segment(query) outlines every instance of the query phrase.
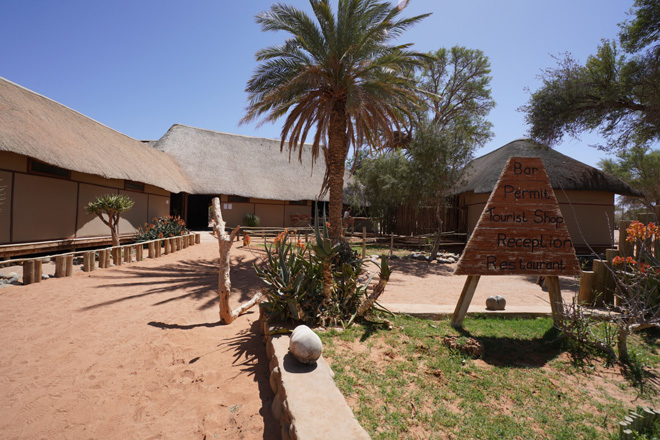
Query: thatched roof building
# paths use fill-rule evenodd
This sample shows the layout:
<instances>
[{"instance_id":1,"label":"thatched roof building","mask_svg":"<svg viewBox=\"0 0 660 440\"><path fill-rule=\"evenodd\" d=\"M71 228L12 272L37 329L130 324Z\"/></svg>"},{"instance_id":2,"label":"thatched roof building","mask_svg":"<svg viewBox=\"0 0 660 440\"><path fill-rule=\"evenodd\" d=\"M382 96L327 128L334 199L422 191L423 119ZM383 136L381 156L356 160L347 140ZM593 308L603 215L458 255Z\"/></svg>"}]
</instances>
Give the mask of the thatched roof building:
<instances>
[{"instance_id":1,"label":"thatched roof building","mask_svg":"<svg viewBox=\"0 0 660 440\"><path fill-rule=\"evenodd\" d=\"M601 251L613 245L614 211L614 199L616 194L639 197L643 195L629 185L617 178L528 139L519 139L472 161L466 173L466 179L456 191L457 230L471 233L474 229L506 163L510 157L538 157L542 158L574 245L579 252Z\"/></svg>"},{"instance_id":2,"label":"thatched roof building","mask_svg":"<svg viewBox=\"0 0 660 440\"><path fill-rule=\"evenodd\" d=\"M287 149L280 151L280 141L225 133L175 124L153 147L171 156L183 170L191 184L190 194L220 194L272 200L316 200L320 192L325 172L325 159L322 154L312 166L311 149L307 144L303 146L302 162L298 160L298 152L293 152L290 157Z\"/></svg>"},{"instance_id":3,"label":"thatched roof building","mask_svg":"<svg viewBox=\"0 0 660 440\"><path fill-rule=\"evenodd\" d=\"M191 190L188 181L172 158L132 138L118 132L67 107L0 77L0 150L20 154L65 169L99 176L109 179L121 179L145 183L176 193Z\"/></svg>"},{"instance_id":4,"label":"thatched roof building","mask_svg":"<svg viewBox=\"0 0 660 440\"><path fill-rule=\"evenodd\" d=\"M494 151L473 160L468 167L466 180L457 191L457 193L473 192L477 194L482 193L489 193L493 190L505 164L510 157L541 157L552 184L553 189L557 190L596 191L610 192L621 195L640 197L644 195L616 177L578 161L546 146L537 143L529 139L518 139Z\"/></svg>"}]
</instances>

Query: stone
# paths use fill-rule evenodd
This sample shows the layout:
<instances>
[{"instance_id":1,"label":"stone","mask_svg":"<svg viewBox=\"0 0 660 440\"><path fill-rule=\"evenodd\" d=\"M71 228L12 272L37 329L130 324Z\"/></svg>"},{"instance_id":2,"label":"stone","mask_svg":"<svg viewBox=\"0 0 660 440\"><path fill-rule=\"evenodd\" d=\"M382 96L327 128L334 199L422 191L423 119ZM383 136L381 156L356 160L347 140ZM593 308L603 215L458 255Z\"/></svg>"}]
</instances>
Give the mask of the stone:
<instances>
[{"instance_id":1,"label":"stone","mask_svg":"<svg viewBox=\"0 0 660 440\"><path fill-rule=\"evenodd\" d=\"M0 284L6 284L6 285L18 283L19 277L17 273L15 272L9 272L4 274L0 275Z\"/></svg>"},{"instance_id":2,"label":"stone","mask_svg":"<svg viewBox=\"0 0 660 440\"><path fill-rule=\"evenodd\" d=\"M299 325L294 330L290 338L289 349L290 353L300 362L304 364L313 364L318 360L322 352L322 343L319 337L306 325Z\"/></svg>"},{"instance_id":3,"label":"stone","mask_svg":"<svg viewBox=\"0 0 660 440\"><path fill-rule=\"evenodd\" d=\"M504 310L506 305L506 301L502 296L496 295L498 296L491 296L487 298L486 303L486 308L489 310Z\"/></svg>"},{"instance_id":4,"label":"stone","mask_svg":"<svg viewBox=\"0 0 660 440\"><path fill-rule=\"evenodd\" d=\"M497 310L498 305L497 304L497 298L496 300L495 296L489 296L486 300L486 309L489 310Z\"/></svg>"}]
</instances>

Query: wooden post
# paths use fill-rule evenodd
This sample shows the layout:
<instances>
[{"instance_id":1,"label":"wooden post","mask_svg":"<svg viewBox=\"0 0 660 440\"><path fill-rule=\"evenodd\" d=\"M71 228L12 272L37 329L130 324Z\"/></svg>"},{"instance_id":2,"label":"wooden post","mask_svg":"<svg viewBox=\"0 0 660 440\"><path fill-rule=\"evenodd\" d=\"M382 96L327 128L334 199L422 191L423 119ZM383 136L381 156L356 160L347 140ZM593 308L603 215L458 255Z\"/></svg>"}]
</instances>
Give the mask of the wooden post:
<instances>
[{"instance_id":1,"label":"wooden post","mask_svg":"<svg viewBox=\"0 0 660 440\"><path fill-rule=\"evenodd\" d=\"M135 246L136 254L136 261L140 262L143 261L143 244L138 244Z\"/></svg>"},{"instance_id":2,"label":"wooden post","mask_svg":"<svg viewBox=\"0 0 660 440\"><path fill-rule=\"evenodd\" d=\"M56 278L61 278L66 276L66 265L65 256L60 255L55 257L55 274L54 274Z\"/></svg>"},{"instance_id":3,"label":"wooden post","mask_svg":"<svg viewBox=\"0 0 660 440\"><path fill-rule=\"evenodd\" d=\"M583 271L580 278L579 293L579 299L580 303L588 305L593 305L595 297L594 293L595 283L595 273L592 271Z\"/></svg>"},{"instance_id":4,"label":"wooden post","mask_svg":"<svg viewBox=\"0 0 660 440\"><path fill-rule=\"evenodd\" d=\"M133 246L125 246L124 248L123 246L124 256L124 262L129 263L133 262L132 261L132 256Z\"/></svg>"},{"instance_id":5,"label":"wooden post","mask_svg":"<svg viewBox=\"0 0 660 440\"><path fill-rule=\"evenodd\" d=\"M596 304L599 308L606 304L606 288L607 274L608 270L606 264L601 260L593 260L594 284L594 289L597 293Z\"/></svg>"},{"instance_id":6,"label":"wooden post","mask_svg":"<svg viewBox=\"0 0 660 440\"><path fill-rule=\"evenodd\" d=\"M176 252L176 240L175 238L171 238L168 240L171 248L171 253L172 253Z\"/></svg>"},{"instance_id":7,"label":"wooden post","mask_svg":"<svg viewBox=\"0 0 660 440\"><path fill-rule=\"evenodd\" d=\"M464 319L472 299L480 278L480 275L468 275L453 315L451 322L452 327L457 328L461 328Z\"/></svg>"},{"instance_id":8,"label":"wooden post","mask_svg":"<svg viewBox=\"0 0 660 440\"><path fill-rule=\"evenodd\" d=\"M105 268L109 268L111 263L111 253L110 249L105 249L104 260L105 261L104 266Z\"/></svg>"},{"instance_id":9,"label":"wooden post","mask_svg":"<svg viewBox=\"0 0 660 440\"><path fill-rule=\"evenodd\" d=\"M180 239L182 243L184 249L186 249L189 245L189 241L187 236L185 237L181 237Z\"/></svg>"},{"instance_id":10,"label":"wooden post","mask_svg":"<svg viewBox=\"0 0 660 440\"><path fill-rule=\"evenodd\" d=\"M552 312L552 316L555 324L558 324L562 318L564 314L563 306L563 302L558 276L554 275L546 276L546 283L548 290L550 303Z\"/></svg>"},{"instance_id":11,"label":"wooden post","mask_svg":"<svg viewBox=\"0 0 660 440\"><path fill-rule=\"evenodd\" d=\"M199 244L201 240L201 235L199 234L195 234L195 244Z\"/></svg>"},{"instance_id":12,"label":"wooden post","mask_svg":"<svg viewBox=\"0 0 660 440\"><path fill-rule=\"evenodd\" d=\"M620 255L625 256L623 257L633 256L633 243L631 243L626 240L627 236L627 229L633 221L621 221L619 224L619 245Z\"/></svg>"},{"instance_id":13,"label":"wooden post","mask_svg":"<svg viewBox=\"0 0 660 440\"><path fill-rule=\"evenodd\" d=\"M606 249L606 258L607 262L605 267L606 271L604 289L604 299L607 304L613 305L615 301L615 297L614 292L615 292L616 284L614 277L612 269L612 262L614 257L618 255L618 250L614 249Z\"/></svg>"},{"instance_id":14,"label":"wooden post","mask_svg":"<svg viewBox=\"0 0 660 440\"><path fill-rule=\"evenodd\" d=\"M185 248L184 243L183 237L178 237L176 238L177 244L177 250L181 250Z\"/></svg>"},{"instance_id":15,"label":"wooden post","mask_svg":"<svg viewBox=\"0 0 660 440\"><path fill-rule=\"evenodd\" d=\"M155 247L155 258L159 258L161 256L162 252L162 242L163 241L159 240L154 243Z\"/></svg>"},{"instance_id":16,"label":"wooden post","mask_svg":"<svg viewBox=\"0 0 660 440\"><path fill-rule=\"evenodd\" d=\"M98 251L98 266L101 270L101 268L106 268L105 263L105 257L106 251L102 249Z\"/></svg>"},{"instance_id":17,"label":"wooden post","mask_svg":"<svg viewBox=\"0 0 660 440\"><path fill-rule=\"evenodd\" d=\"M95 267L95 263L94 252L86 252L83 256L83 271L88 272L93 271Z\"/></svg>"},{"instance_id":18,"label":"wooden post","mask_svg":"<svg viewBox=\"0 0 660 440\"><path fill-rule=\"evenodd\" d=\"M169 239L163 239L164 250L164 254L167 255L170 253L171 247L169 241Z\"/></svg>"},{"instance_id":19,"label":"wooden post","mask_svg":"<svg viewBox=\"0 0 660 440\"><path fill-rule=\"evenodd\" d=\"M68 255L65 257L66 271L65 273L66 277L71 277L73 274L73 255Z\"/></svg>"},{"instance_id":20,"label":"wooden post","mask_svg":"<svg viewBox=\"0 0 660 440\"><path fill-rule=\"evenodd\" d=\"M149 259L155 258L155 242L149 242L148 245L148 258L151 258Z\"/></svg>"},{"instance_id":21,"label":"wooden post","mask_svg":"<svg viewBox=\"0 0 660 440\"><path fill-rule=\"evenodd\" d=\"M121 247L113 247L111 252L114 265L117 266L121 266L122 262L122 251Z\"/></svg>"},{"instance_id":22,"label":"wooden post","mask_svg":"<svg viewBox=\"0 0 660 440\"><path fill-rule=\"evenodd\" d=\"M42 265L43 264L42 260L35 260L34 274L34 278L35 278L34 282L37 283L41 282L43 274L43 270Z\"/></svg>"},{"instance_id":23,"label":"wooden post","mask_svg":"<svg viewBox=\"0 0 660 440\"><path fill-rule=\"evenodd\" d=\"M27 260L22 263L23 271L23 285L28 285L36 282L35 279L34 267L35 260Z\"/></svg>"},{"instance_id":24,"label":"wooden post","mask_svg":"<svg viewBox=\"0 0 660 440\"><path fill-rule=\"evenodd\" d=\"M363 260L366 256L366 226L363 226L362 231L362 258Z\"/></svg>"}]
</instances>

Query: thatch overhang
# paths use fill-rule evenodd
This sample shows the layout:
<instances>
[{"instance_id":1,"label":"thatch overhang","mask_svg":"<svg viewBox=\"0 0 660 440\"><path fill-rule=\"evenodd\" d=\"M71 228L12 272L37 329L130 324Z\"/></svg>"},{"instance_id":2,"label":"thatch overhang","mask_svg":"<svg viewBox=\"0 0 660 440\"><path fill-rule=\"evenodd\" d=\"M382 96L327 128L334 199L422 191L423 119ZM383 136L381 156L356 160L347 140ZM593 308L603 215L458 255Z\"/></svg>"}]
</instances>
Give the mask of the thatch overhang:
<instances>
[{"instance_id":1,"label":"thatch overhang","mask_svg":"<svg viewBox=\"0 0 660 440\"><path fill-rule=\"evenodd\" d=\"M585 164L529 139L519 139L505 145L498 149L473 160L466 171L466 181L454 192L458 194L472 191L476 193L491 193L507 161L511 157L519 156L524 157L541 157L554 190L597 191L610 192L624 196L643 197L642 193L616 177Z\"/></svg>"},{"instance_id":2,"label":"thatch overhang","mask_svg":"<svg viewBox=\"0 0 660 440\"><path fill-rule=\"evenodd\" d=\"M298 150L289 154L287 143L283 151L280 150L280 140L267 139L219 132L175 124L153 147L171 156L183 170L192 186L191 194L214 194L233 195L261 199L294 201L311 200L328 201L328 196L318 199L326 168L325 158L321 152L316 162L312 165L311 145L303 145L302 161L298 161ZM345 185L349 176L345 175Z\"/></svg>"},{"instance_id":3,"label":"thatch overhang","mask_svg":"<svg viewBox=\"0 0 660 440\"><path fill-rule=\"evenodd\" d=\"M190 191L190 185L183 173L171 157L137 140L116 131L63 105L0 77L0 150L20 154L65 169L96 175L110 179L124 179L153 185L174 193Z\"/></svg>"}]
</instances>

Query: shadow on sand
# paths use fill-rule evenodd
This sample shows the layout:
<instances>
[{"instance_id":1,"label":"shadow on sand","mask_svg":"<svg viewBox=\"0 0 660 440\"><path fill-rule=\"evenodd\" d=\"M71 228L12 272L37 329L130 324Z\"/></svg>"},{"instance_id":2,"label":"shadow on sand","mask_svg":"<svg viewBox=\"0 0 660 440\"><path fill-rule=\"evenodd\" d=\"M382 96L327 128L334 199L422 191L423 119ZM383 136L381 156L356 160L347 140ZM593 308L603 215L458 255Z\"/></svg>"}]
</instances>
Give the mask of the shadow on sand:
<instances>
[{"instance_id":1,"label":"shadow on sand","mask_svg":"<svg viewBox=\"0 0 660 440\"><path fill-rule=\"evenodd\" d=\"M218 259L210 260L184 260L156 267L133 266L119 269L122 277L106 275L102 277L113 281L99 286L100 289L124 288L128 291L132 288L141 288L139 292L85 307L80 310L85 311L139 298L153 296L157 301L152 305L161 305L175 300L191 299L201 302L198 309L202 310L218 306ZM232 256L231 278L232 282L232 297L241 303L250 300L262 283L257 277L252 264L256 260L243 256ZM172 296L166 294L179 290L183 292L178 295Z\"/></svg>"}]
</instances>

